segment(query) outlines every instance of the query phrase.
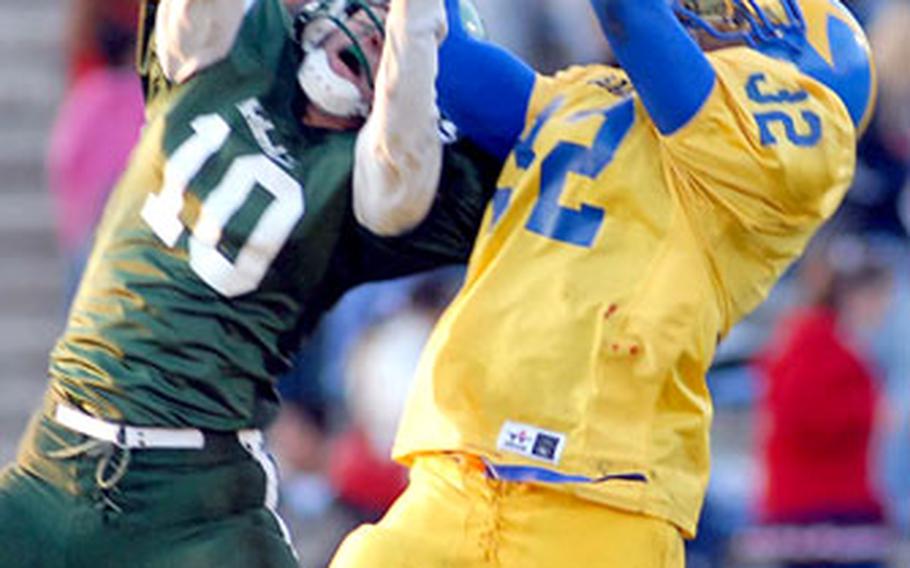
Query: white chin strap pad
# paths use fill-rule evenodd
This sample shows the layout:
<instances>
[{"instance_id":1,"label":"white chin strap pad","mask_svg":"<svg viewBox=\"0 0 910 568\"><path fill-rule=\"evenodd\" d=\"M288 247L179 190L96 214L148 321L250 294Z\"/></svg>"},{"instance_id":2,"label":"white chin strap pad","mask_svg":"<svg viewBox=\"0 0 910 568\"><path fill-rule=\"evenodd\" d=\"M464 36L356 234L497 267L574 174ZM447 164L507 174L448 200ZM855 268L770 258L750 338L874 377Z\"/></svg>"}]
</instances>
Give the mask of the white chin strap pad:
<instances>
[{"instance_id":1,"label":"white chin strap pad","mask_svg":"<svg viewBox=\"0 0 910 568\"><path fill-rule=\"evenodd\" d=\"M346 118L357 117L366 117L369 112L369 104L364 100L356 86L346 79L336 74L329 64L328 55L324 49L318 48L306 53L298 73L298 81L302 89L311 102L330 115Z\"/></svg>"}]
</instances>

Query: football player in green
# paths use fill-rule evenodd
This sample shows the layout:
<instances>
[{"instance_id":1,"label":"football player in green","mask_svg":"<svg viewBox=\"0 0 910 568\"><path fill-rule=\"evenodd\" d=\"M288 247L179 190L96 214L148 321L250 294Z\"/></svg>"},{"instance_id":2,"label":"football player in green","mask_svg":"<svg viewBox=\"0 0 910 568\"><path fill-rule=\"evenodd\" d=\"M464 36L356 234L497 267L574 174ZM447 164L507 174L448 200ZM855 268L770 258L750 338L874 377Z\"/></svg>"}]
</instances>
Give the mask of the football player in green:
<instances>
[{"instance_id":1,"label":"football player in green","mask_svg":"<svg viewBox=\"0 0 910 568\"><path fill-rule=\"evenodd\" d=\"M139 62L146 87L148 122L128 170L110 200L66 328L50 358L50 388L23 441L17 461L0 475L0 567L23 567L290 567L298 564L283 525L274 512L276 493L274 470L260 434L277 411L274 381L321 314L346 290L357 284L465 260L499 166L463 143L443 144L435 102L436 49L446 31L442 0L337 1L309 4L295 27L280 0L146 0Z\"/></svg>"}]
</instances>

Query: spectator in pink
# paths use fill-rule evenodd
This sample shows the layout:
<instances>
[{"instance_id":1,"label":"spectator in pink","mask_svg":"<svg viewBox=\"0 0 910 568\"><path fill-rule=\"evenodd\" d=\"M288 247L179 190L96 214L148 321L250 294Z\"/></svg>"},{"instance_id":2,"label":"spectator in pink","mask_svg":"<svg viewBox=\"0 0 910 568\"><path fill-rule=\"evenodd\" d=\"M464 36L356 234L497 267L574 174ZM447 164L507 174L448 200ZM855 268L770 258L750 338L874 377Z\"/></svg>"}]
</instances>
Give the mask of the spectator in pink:
<instances>
[{"instance_id":1,"label":"spectator in pink","mask_svg":"<svg viewBox=\"0 0 910 568\"><path fill-rule=\"evenodd\" d=\"M140 82L132 65L134 38L133 30L119 27L115 19L98 23L92 28L97 31L96 46L104 64L84 68L67 91L54 126L47 158L48 183L55 205L60 246L67 263L66 298L71 298L83 266L95 225L109 191L124 169L129 155L138 138L144 115Z\"/></svg>"}]
</instances>

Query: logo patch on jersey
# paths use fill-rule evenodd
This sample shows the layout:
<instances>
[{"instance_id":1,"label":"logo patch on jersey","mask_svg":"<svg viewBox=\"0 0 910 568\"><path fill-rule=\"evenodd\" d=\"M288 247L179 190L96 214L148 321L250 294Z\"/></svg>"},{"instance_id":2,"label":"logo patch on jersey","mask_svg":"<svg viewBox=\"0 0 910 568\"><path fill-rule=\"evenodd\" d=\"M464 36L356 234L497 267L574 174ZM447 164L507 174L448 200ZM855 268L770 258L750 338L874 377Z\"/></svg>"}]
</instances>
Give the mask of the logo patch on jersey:
<instances>
[{"instance_id":1,"label":"logo patch on jersey","mask_svg":"<svg viewBox=\"0 0 910 568\"><path fill-rule=\"evenodd\" d=\"M277 163L287 169L295 167L296 162L285 147L272 141L271 135L276 129L275 124L268 118L268 114L256 98L250 98L236 105L238 110L244 118L254 137L263 153Z\"/></svg>"},{"instance_id":2,"label":"logo patch on jersey","mask_svg":"<svg viewBox=\"0 0 910 568\"><path fill-rule=\"evenodd\" d=\"M615 96L623 98L633 93L634 89L630 80L624 76L614 75L608 75L590 80L588 84L604 89Z\"/></svg>"},{"instance_id":3,"label":"logo patch on jersey","mask_svg":"<svg viewBox=\"0 0 910 568\"><path fill-rule=\"evenodd\" d=\"M508 421L503 426L499 434L497 446L499 450L513 453L554 464L558 463L565 445L566 438L564 434L548 431L529 425Z\"/></svg>"}]
</instances>

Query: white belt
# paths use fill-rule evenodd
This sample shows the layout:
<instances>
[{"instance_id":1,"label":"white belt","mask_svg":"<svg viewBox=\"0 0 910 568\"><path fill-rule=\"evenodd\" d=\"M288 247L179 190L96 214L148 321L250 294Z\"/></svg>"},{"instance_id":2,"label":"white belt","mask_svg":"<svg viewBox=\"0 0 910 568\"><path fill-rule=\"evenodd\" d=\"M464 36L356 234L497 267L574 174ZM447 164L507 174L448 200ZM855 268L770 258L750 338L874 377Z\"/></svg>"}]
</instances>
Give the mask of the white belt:
<instances>
[{"instance_id":1,"label":"white belt","mask_svg":"<svg viewBox=\"0 0 910 568\"><path fill-rule=\"evenodd\" d=\"M131 449L203 449L205 445L204 433L198 429L177 429L146 427L137 427L113 423L91 416L69 406L57 403L54 413L54 419L60 424L74 431L96 439L112 443L120 447Z\"/></svg>"}]
</instances>

